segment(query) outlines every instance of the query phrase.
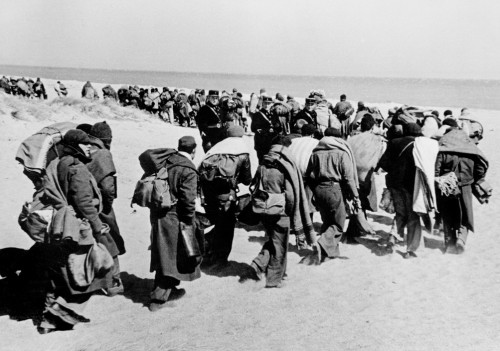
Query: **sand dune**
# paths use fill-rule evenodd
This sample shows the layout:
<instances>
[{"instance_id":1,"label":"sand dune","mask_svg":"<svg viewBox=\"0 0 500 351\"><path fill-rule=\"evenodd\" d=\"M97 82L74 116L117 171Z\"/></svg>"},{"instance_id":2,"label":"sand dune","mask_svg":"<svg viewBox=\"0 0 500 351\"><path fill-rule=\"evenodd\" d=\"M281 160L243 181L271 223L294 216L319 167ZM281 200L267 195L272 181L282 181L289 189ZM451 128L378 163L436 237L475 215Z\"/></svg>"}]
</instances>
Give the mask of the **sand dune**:
<instances>
[{"instance_id":1,"label":"sand dune","mask_svg":"<svg viewBox=\"0 0 500 351\"><path fill-rule=\"evenodd\" d=\"M500 344L500 262L498 255L497 215L500 205L495 196L485 207L475 203L477 233L471 234L464 256L442 255L442 238L427 234L415 260L406 261L396 252L388 254L382 250L376 238L355 246L341 245L341 252L347 259L330 261L320 266L300 264L303 254L290 247L287 285L282 289L264 289L262 282L239 283L239 276L245 272L265 239L261 228L237 228L229 267L221 272L207 271L195 282L181 284L188 291L185 298L154 314L145 307L154 274L149 272L149 223L147 211L141 208L134 210L129 205L135 183L142 173L136 157L145 149L155 147L175 147L179 136L190 134L200 140L197 131L168 125L140 111L117 106L74 99L75 95L67 99L41 102L0 95L0 155L2 187L0 247L30 248L32 241L18 226L17 219L22 203L31 198L32 186L14 159L19 142L49 123L66 120L91 123L106 119L113 129L114 140L112 148L118 173L118 198L114 207L129 251L120 259L126 294L117 297L94 296L86 308L92 323L78 325L75 330L39 336L31 320L19 322L0 315L0 334L4 350L260 350L496 350ZM474 114L485 125L485 139L479 144L491 161L488 179L494 188L499 190L497 142L494 132L500 125L495 111L479 110ZM387 237L392 218L384 212L370 214L370 221L380 238ZM76 82L74 87L67 84L69 89L79 89L83 83ZM380 107L384 112L393 105L383 103ZM383 176L376 180L383 186ZM405 251L403 245L396 250Z\"/></svg>"}]
</instances>

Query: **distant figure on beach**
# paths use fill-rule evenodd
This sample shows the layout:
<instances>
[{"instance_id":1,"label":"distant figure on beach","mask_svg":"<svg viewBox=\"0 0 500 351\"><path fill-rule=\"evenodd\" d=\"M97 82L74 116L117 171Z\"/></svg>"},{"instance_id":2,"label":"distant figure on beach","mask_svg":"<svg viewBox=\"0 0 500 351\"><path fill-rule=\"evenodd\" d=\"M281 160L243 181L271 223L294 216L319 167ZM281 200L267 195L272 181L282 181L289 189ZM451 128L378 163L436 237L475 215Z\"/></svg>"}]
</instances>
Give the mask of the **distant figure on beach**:
<instances>
[{"instance_id":1,"label":"distant figure on beach","mask_svg":"<svg viewBox=\"0 0 500 351\"><path fill-rule=\"evenodd\" d=\"M2 76L4 77L0 78L0 91L2 91L8 94L12 93L11 92L11 86L7 77L6 76Z\"/></svg>"},{"instance_id":2,"label":"distant figure on beach","mask_svg":"<svg viewBox=\"0 0 500 351\"><path fill-rule=\"evenodd\" d=\"M58 96L59 97L63 96L67 96L68 92L67 89L64 84L59 81L58 80L55 86L54 85L54 90L55 90Z\"/></svg>"},{"instance_id":3,"label":"distant figure on beach","mask_svg":"<svg viewBox=\"0 0 500 351\"><path fill-rule=\"evenodd\" d=\"M98 93L97 92L90 82L91 81L87 81L83 86L81 94L82 98L93 100L99 99Z\"/></svg>"},{"instance_id":4,"label":"distant figure on beach","mask_svg":"<svg viewBox=\"0 0 500 351\"><path fill-rule=\"evenodd\" d=\"M316 105L316 99L312 98L306 98L305 100L305 104L304 108L295 115L294 119L291 120L291 128L294 128L298 120L302 119L302 120L306 121L307 124L310 124L317 128L317 116L315 111Z\"/></svg>"},{"instance_id":5,"label":"distant figure on beach","mask_svg":"<svg viewBox=\"0 0 500 351\"><path fill-rule=\"evenodd\" d=\"M256 151L259 161L261 161L266 153L270 148L272 139L279 133L275 129L271 120L271 116L270 112L272 107L274 103L272 98L267 96L263 96L262 101L262 108L255 113L252 118L251 131L255 133L254 138L254 148Z\"/></svg>"},{"instance_id":6,"label":"distant figure on beach","mask_svg":"<svg viewBox=\"0 0 500 351\"><path fill-rule=\"evenodd\" d=\"M16 81L15 85L16 87L17 95L18 95L26 97L31 97L34 95L33 91L30 87L24 77Z\"/></svg>"},{"instance_id":7,"label":"distant figure on beach","mask_svg":"<svg viewBox=\"0 0 500 351\"><path fill-rule=\"evenodd\" d=\"M295 100L293 96L289 95L287 95L287 99L286 103L290 106L290 128L294 128L293 127L292 121L296 121L297 119L296 117L299 112L300 112L301 108L300 104Z\"/></svg>"},{"instance_id":8,"label":"distant figure on beach","mask_svg":"<svg viewBox=\"0 0 500 351\"><path fill-rule=\"evenodd\" d=\"M37 78L36 82L34 83L32 88L34 93L37 98L46 100L47 98L47 94L44 85L41 81L40 78Z\"/></svg>"},{"instance_id":9,"label":"distant figure on beach","mask_svg":"<svg viewBox=\"0 0 500 351\"><path fill-rule=\"evenodd\" d=\"M333 112L341 123L342 138L346 139L350 129L350 120L351 116L354 112L353 108L349 101L347 101L346 95L342 94L340 97L340 101L337 103L333 109Z\"/></svg>"},{"instance_id":10,"label":"distant figure on beach","mask_svg":"<svg viewBox=\"0 0 500 351\"><path fill-rule=\"evenodd\" d=\"M219 90L209 90L208 93L206 104L200 108L200 110L197 116L197 123L202 138L204 151L207 152L211 147L224 138L223 122L220 115L219 98Z\"/></svg>"},{"instance_id":11,"label":"distant figure on beach","mask_svg":"<svg viewBox=\"0 0 500 351\"><path fill-rule=\"evenodd\" d=\"M106 86L102 88L103 95L103 99L105 100L110 99L116 101L118 101L118 95L117 93L111 85L106 85Z\"/></svg>"}]
</instances>

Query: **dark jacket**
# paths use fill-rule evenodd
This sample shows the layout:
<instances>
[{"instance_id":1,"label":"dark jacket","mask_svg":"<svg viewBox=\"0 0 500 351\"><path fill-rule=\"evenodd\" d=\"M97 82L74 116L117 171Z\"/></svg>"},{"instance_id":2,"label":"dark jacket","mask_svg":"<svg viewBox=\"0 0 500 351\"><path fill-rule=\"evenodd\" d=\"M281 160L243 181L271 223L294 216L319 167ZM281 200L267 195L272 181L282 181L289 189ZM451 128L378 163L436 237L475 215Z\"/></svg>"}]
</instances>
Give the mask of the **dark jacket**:
<instances>
[{"instance_id":1,"label":"dark jacket","mask_svg":"<svg viewBox=\"0 0 500 351\"><path fill-rule=\"evenodd\" d=\"M115 178L116 170L111 152L106 148L100 139L90 136L92 142L91 151L91 161L86 165L96 180L102 195L103 209L103 213L109 213L114 200L116 197Z\"/></svg>"},{"instance_id":2,"label":"dark jacket","mask_svg":"<svg viewBox=\"0 0 500 351\"><path fill-rule=\"evenodd\" d=\"M203 105L200 109L196 117L196 121L200 131L206 133L206 134L211 133L207 130L212 129L222 129L222 122L220 117L218 107L212 107L208 105Z\"/></svg>"},{"instance_id":3,"label":"dark jacket","mask_svg":"<svg viewBox=\"0 0 500 351\"><path fill-rule=\"evenodd\" d=\"M294 126L299 119L303 119L304 120L309 124L311 124L316 127L317 125L317 115L315 111L307 111L303 109L295 115L296 116L292 118L291 125Z\"/></svg>"},{"instance_id":4,"label":"dark jacket","mask_svg":"<svg viewBox=\"0 0 500 351\"><path fill-rule=\"evenodd\" d=\"M252 118L251 131L255 133L254 140L254 149L264 153L268 151L271 145L271 141L277 134L272 124L270 114L266 110L262 109L254 113Z\"/></svg>"},{"instance_id":5,"label":"dark jacket","mask_svg":"<svg viewBox=\"0 0 500 351\"><path fill-rule=\"evenodd\" d=\"M102 223L99 217L100 206L98 192L92 184L93 176L85 165L90 161L82 152L70 146L63 147L63 153L57 168L58 174L58 180L62 190L66 197L69 205L73 207L78 218L86 218L90 223L93 233L100 233L102 228Z\"/></svg>"},{"instance_id":6,"label":"dark jacket","mask_svg":"<svg viewBox=\"0 0 500 351\"><path fill-rule=\"evenodd\" d=\"M440 176L453 171L457 176L460 186L465 186L470 185L484 178L486 172L486 168L483 163L476 161L474 155L456 154L444 152L440 152L437 157L435 169L435 177Z\"/></svg>"},{"instance_id":7,"label":"dark jacket","mask_svg":"<svg viewBox=\"0 0 500 351\"><path fill-rule=\"evenodd\" d=\"M415 137L409 136L394 139L389 141L386 150L379 163L379 167L388 173L386 177L386 184L388 188L404 188L411 194L413 194L416 169L413 154L413 144Z\"/></svg>"},{"instance_id":8,"label":"dark jacket","mask_svg":"<svg viewBox=\"0 0 500 351\"><path fill-rule=\"evenodd\" d=\"M110 235L116 245L119 254L124 254L126 251L123 237L121 235L114 211L112 207L114 200L117 196L116 183L116 170L111 153L104 145L100 139L90 136L92 142L91 151L91 156L92 160L87 164L87 167L94 177L101 193L102 201L102 210L99 216L102 222L106 223L110 228ZM113 251L113 247L108 247L108 250Z\"/></svg>"}]
</instances>

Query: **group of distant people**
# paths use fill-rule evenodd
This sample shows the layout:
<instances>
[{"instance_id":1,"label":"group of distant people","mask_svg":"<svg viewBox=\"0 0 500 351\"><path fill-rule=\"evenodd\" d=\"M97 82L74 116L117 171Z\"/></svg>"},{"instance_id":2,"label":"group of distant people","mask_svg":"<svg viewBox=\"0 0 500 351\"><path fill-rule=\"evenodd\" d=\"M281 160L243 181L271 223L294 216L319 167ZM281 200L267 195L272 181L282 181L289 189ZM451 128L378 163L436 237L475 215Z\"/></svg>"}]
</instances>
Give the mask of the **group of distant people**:
<instances>
[{"instance_id":1,"label":"group of distant people","mask_svg":"<svg viewBox=\"0 0 500 351\"><path fill-rule=\"evenodd\" d=\"M200 264L207 269L223 269L228 265L237 221L251 225L262 224L268 238L241 279L265 280L265 288L281 288L287 278L287 258L289 235L295 235L297 248L319 263L341 257L340 243L356 244L375 232L368 222L366 213L378 211L379 207L394 215L394 224L384 241L385 249L391 251L395 244L406 242L405 259L415 258L422 239L422 226L444 232L444 253L464 253L469 231L474 231L472 197L486 203L492 191L485 179L489 162L477 145L482 138L482 127L464 108L459 119L446 110L443 118L435 111L403 106L391 109L385 119L376 107L369 107L359 101L356 111L342 94L335 106L327 101L324 90L312 90L302 106L290 95L286 99L279 93L272 99L263 89L246 103L235 88L232 94L215 90L195 90L192 95L165 89L160 93L154 88L150 91L124 87L116 93L109 85L105 96L136 107L153 106L150 112L170 117L170 113L162 110L161 96L172 102L173 118L186 127L195 125L199 129L205 156L197 168L193 162L198 144L192 136L179 138L177 149L160 148L147 150L138 157L144 174L137 186L151 181L151 187L136 187L136 191L164 191L160 194L144 193L150 212L151 236L151 270L156 275L148 306L152 313L168 306L168 302L182 298L186 290L177 287L182 282L200 278ZM30 250L33 259L44 258L34 274L47 274L45 306L39 332L43 334L62 329L69 329L79 322L88 322L81 309L94 291L102 291L110 297L123 292L118 257L126 251L112 206L116 195L116 171L110 151L112 135L110 126L104 121L93 125L81 125L66 132L43 178L31 177L38 192L66 218L69 209L85 226L61 235L47 232L48 240ZM78 275L73 258L94 242L102 245L96 248L107 254L93 255L91 275ZM253 175L249 147L243 138L251 128L258 160L257 171ZM379 200L375 175L386 171L386 188ZM82 89L82 98L98 99L97 92L88 81ZM313 227L313 214L319 212L322 222L319 232ZM159 104L141 103L146 95ZM53 196L55 189L62 189L60 196Z\"/></svg>"}]
</instances>

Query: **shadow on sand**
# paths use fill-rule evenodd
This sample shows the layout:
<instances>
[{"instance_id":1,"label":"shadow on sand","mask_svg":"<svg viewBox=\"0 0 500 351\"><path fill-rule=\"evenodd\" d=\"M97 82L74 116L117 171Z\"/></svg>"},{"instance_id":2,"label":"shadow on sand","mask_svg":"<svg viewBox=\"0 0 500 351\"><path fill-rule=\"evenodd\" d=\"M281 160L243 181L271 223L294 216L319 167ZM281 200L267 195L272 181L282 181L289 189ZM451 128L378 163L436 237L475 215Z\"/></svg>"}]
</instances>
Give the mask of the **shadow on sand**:
<instances>
[{"instance_id":1,"label":"shadow on sand","mask_svg":"<svg viewBox=\"0 0 500 351\"><path fill-rule=\"evenodd\" d=\"M254 271L252 267L248 264L234 261L228 261L228 263L224 265L204 265L202 262L201 268L202 272L206 274L211 276L222 277L232 277L230 276L239 277L240 279L244 279L251 276Z\"/></svg>"},{"instance_id":2,"label":"shadow on sand","mask_svg":"<svg viewBox=\"0 0 500 351\"><path fill-rule=\"evenodd\" d=\"M375 235L369 235L355 238L356 242L364 246L371 251L371 253L377 256L385 256L393 253L392 246L388 245L388 241L390 234L385 232L381 230L377 230Z\"/></svg>"},{"instance_id":3,"label":"shadow on sand","mask_svg":"<svg viewBox=\"0 0 500 351\"><path fill-rule=\"evenodd\" d=\"M394 220L393 216L387 215L381 215L369 212L367 212L367 218L371 218L373 221L383 225L391 226Z\"/></svg>"},{"instance_id":4,"label":"shadow on sand","mask_svg":"<svg viewBox=\"0 0 500 351\"><path fill-rule=\"evenodd\" d=\"M47 281L43 273L37 269L33 262L29 260L28 251L16 248L5 248L0 250L0 276L5 277L0 280L0 316L8 315L12 320L21 321L31 319L34 325L38 325L43 311L46 292ZM32 267L32 269L24 269L27 267Z\"/></svg>"},{"instance_id":5,"label":"shadow on sand","mask_svg":"<svg viewBox=\"0 0 500 351\"><path fill-rule=\"evenodd\" d=\"M130 274L126 272L121 272L121 277L124 287L124 297L130 300L135 303L141 304L145 307L150 301L150 293L153 287L154 281L153 279L141 278L133 274Z\"/></svg>"}]
</instances>

